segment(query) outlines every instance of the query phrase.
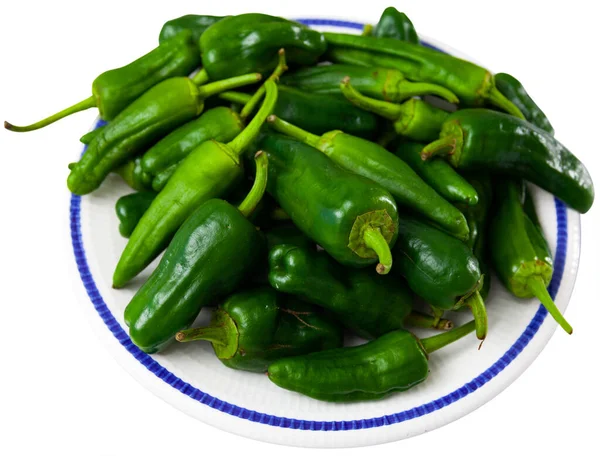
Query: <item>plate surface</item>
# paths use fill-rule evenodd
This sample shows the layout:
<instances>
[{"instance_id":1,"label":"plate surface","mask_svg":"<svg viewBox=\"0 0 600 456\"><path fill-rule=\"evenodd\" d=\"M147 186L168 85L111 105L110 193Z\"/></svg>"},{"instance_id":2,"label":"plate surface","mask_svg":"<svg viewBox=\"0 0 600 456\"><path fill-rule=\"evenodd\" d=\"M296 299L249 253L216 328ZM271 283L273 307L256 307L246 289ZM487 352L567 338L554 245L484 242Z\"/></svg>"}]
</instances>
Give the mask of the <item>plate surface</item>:
<instances>
[{"instance_id":1,"label":"plate surface","mask_svg":"<svg viewBox=\"0 0 600 456\"><path fill-rule=\"evenodd\" d=\"M140 351L129 339L123 319L124 308L148 273L142 275L125 289L113 290L111 286L112 272L127 241L119 235L114 205L119 196L132 192L118 177L110 176L102 187L90 196L71 196L71 237L79 276L75 275L79 289L86 292L85 305L91 324L117 361L142 384L169 403L193 417L224 430L259 440L289 445L315 447L349 447L389 442L431 431L463 416L487 402L507 387L534 361L556 329L556 325L539 302L516 300L495 280L487 304L490 324L489 335L481 349L474 337L464 339L432 355L430 361L430 375L427 381L408 391L379 401L350 404L328 404L280 389L262 375L231 370L218 362L209 343L182 344L170 347L161 354L150 356ZM575 283L580 249L580 215L544 191L532 188L543 229L554 254L555 271L549 290L560 309L565 311ZM301 21L319 29L358 33L363 25L344 21L308 19ZM462 56L458 52L436 41L425 41L452 54ZM457 313L451 317L458 324L468 321L469 315ZM208 322L208 312L203 311L196 324ZM147 271L157 266L155 261Z\"/></svg>"}]
</instances>

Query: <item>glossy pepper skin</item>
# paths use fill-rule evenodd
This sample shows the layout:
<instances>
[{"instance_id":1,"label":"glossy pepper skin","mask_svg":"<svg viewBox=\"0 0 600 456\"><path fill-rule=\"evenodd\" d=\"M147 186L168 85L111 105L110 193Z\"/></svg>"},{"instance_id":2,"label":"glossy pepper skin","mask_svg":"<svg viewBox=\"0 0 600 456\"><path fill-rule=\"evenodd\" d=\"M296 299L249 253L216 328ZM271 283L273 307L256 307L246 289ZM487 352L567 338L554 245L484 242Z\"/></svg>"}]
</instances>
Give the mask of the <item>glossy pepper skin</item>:
<instances>
[{"instance_id":1,"label":"glossy pepper skin","mask_svg":"<svg viewBox=\"0 0 600 456\"><path fill-rule=\"evenodd\" d=\"M487 172L504 174L517 178L526 179L558 197L575 210L585 214L590 208L594 199L594 190L591 177L583 164L563 145L547 132L525 121L506 114L484 109L467 109L458 111L449 116L443 126L439 140L432 142L423 149L422 156L423 160L435 155L445 155L452 166L460 170L477 172L483 170Z\"/></svg>"},{"instance_id":2,"label":"glossy pepper skin","mask_svg":"<svg viewBox=\"0 0 600 456\"><path fill-rule=\"evenodd\" d=\"M340 347L343 342L343 333L339 325L322 315L316 307L279 293L268 286L235 293L228 297L213 314L210 325L205 328L196 328L183 331L176 334L176 339L181 342L188 342L196 340L207 340L211 342L216 355L223 364L229 368L261 373L266 372L270 363L283 357L294 356Z\"/></svg>"},{"instance_id":3,"label":"glossy pepper skin","mask_svg":"<svg viewBox=\"0 0 600 456\"><path fill-rule=\"evenodd\" d=\"M235 78L216 82L199 87L187 77L171 78L163 81L148 90L125 109L92 140L86 152L78 162L72 166L67 184L71 192L80 195L87 194L98 188L108 174L116 168L140 153L173 130L196 117L203 111L205 98L216 93L258 81L261 75L251 74Z\"/></svg>"},{"instance_id":4,"label":"glossy pepper skin","mask_svg":"<svg viewBox=\"0 0 600 456\"><path fill-rule=\"evenodd\" d=\"M392 69L364 67L355 65L333 64L300 69L283 77L281 83L296 87L302 90L316 93L335 94L340 94L340 83L345 77L349 77L356 89L371 97L392 102L401 102L415 96L428 95L436 95L452 103L458 103L458 98L446 88L433 84L408 81L400 71Z\"/></svg>"},{"instance_id":5,"label":"glossy pepper skin","mask_svg":"<svg viewBox=\"0 0 600 456\"><path fill-rule=\"evenodd\" d=\"M41 128L69 115L93 107L98 107L101 118L108 121L115 119L123 110L155 85L169 78L186 76L199 66L201 60L197 42L193 41L191 32L184 32L179 35L167 40L152 51L127 65L123 67L107 71L96 78L92 85L92 96L48 118L27 127L17 127L5 122L5 127L14 131L28 131Z\"/></svg>"},{"instance_id":6,"label":"glossy pepper skin","mask_svg":"<svg viewBox=\"0 0 600 456\"><path fill-rule=\"evenodd\" d=\"M420 340L410 332L403 330L395 330L363 345L333 349L301 356L280 359L269 366L268 373L269 379L278 386L320 400L331 402L351 402L381 399L395 392L405 391L424 381L428 375L428 355L436 350L461 338L473 331L475 326L472 322L448 332Z\"/></svg>"},{"instance_id":7,"label":"glossy pepper skin","mask_svg":"<svg viewBox=\"0 0 600 456\"><path fill-rule=\"evenodd\" d=\"M394 154L405 162L432 188L441 196L450 202L471 205L476 205L478 202L478 194L475 188L463 177L446 161L438 158L426 161L422 160L420 154L424 146L422 143L408 142L401 142L394 150Z\"/></svg>"},{"instance_id":8,"label":"glossy pepper skin","mask_svg":"<svg viewBox=\"0 0 600 456\"><path fill-rule=\"evenodd\" d=\"M406 14L399 12L395 7L388 7L383 12L378 23L373 27L372 36L379 38L391 38L416 44L419 44L419 39L415 29L411 21Z\"/></svg>"},{"instance_id":9,"label":"glossy pepper skin","mask_svg":"<svg viewBox=\"0 0 600 456\"><path fill-rule=\"evenodd\" d=\"M464 106L480 106L487 102L523 119L523 115L516 106L502 95L495 86L493 75L487 70L475 64L426 47L392 38L380 38L332 33L324 33L328 46L328 58L335 63L342 63L372 67L381 67L399 70L410 80L436 84L448 89L456 95Z\"/></svg>"},{"instance_id":10,"label":"glossy pepper skin","mask_svg":"<svg viewBox=\"0 0 600 456\"><path fill-rule=\"evenodd\" d=\"M294 139L268 132L260 139L258 148L267 152L269 160L269 172L268 191L300 230L322 247L339 262L346 266L365 267L379 262L378 269L383 273L387 273L392 264L389 249L395 241L398 219L397 209L392 196L381 186L361 176L345 171L319 151Z\"/></svg>"},{"instance_id":11,"label":"glossy pepper skin","mask_svg":"<svg viewBox=\"0 0 600 456\"><path fill-rule=\"evenodd\" d=\"M165 22L159 34L159 43L162 43L177 35L183 31L187 31L191 32L192 41L196 44L198 44L199 39L206 29L223 18L222 16L197 15L189 14Z\"/></svg>"},{"instance_id":12,"label":"glossy pepper skin","mask_svg":"<svg viewBox=\"0 0 600 456\"><path fill-rule=\"evenodd\" d=\"M498 276L507 289L515 296L519 298L530 298L537 297L552 316L567 333L571 334L573 330L570 324L566 321L553 301L546 288L550 283L553 273L553 262L550 250L541 228L538 224L535 210L530 201L528 210L530 217L523 206L524 198L524 183L518 180L500 179L495 183L497 189L496 210L490 226L490 247L492 263Z\"/></svg>"},{"instance_id":13,"label":"glossy pepper skin","mask_svg":"<svg viewBox=\"0 0 600 456\"><path fill-rule=\"evenodd\" d=\"M288 62L293 64L308 65L315 64L320 56L325 52L327 45L322 34L303 25L281 18L263 14L251 13L224 18L207 29L200 38L200 48L202 56L202 66L212 80L222 79L250 72L266 73L275 68L278 60L277 55L279 49L284 48Z\"/></svg>"},{"instance_id":14,"label":"glossy pepper skin","mask_svg":"<svg viewBox=\"0 0 600 456\"><path fill-rule=\"evenodd\" d=\"M137 191L141 191L152 190L152 185L153 179L151 175L143 170L141 164L141 158L139 156L129 160L125 163L117 168L115 171L131 188Z\"/></svg>"},{"instance_id":15,"label":"glossy pepper skin","mask_svg":"<svg viewBox=\"0 0 600 456\"><path fill-rule=\"evenodd\" d=\"M501 93L518 107L523 114L526 120L552 135L554 134L554 130L549 120L543 112L530 96L520 82L514 77L506 73L497 73L494 77L496 86Z\"/></svg>"},{"instance_id":16,"label":"glossy pepper skin","mask_svg":"<svg viewBox=\"0 0 600 456\"><path fill-rule=\"evenodd\" d=\"M156 196L156 193L148 191L141 191L139 192L123 196L116 201L115 210L120 223L119 226L119 231L122 236L128 239L135 227Z\"/></svg>"},{"instance_id":17,"label":"glossy pepper skin","mask_svg":"<svg viewBox=\"0 0 600 456\"><path fill-rule=\"evenodd\" d=\"M407 207L423 215L456 237L463 239L468 238L468 226L462 213L455 207L441 197L426 183L402 160L377 144L364 139L349 135L339 130L328 132L320 137L313 135L275 117L271 116L268 120L276 130L302 141L322 152L339 166L348 171L370 179L389 191L399 205Z\"/></svg>"}]
</instances>

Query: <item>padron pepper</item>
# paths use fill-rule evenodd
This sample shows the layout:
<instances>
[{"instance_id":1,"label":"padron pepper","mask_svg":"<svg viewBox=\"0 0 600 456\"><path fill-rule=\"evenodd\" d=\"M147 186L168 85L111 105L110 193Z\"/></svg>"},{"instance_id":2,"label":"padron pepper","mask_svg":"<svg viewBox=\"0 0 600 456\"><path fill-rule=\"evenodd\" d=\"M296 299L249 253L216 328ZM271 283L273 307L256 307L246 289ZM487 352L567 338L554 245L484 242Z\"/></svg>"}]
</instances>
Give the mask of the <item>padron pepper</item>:
<instances>
[{"instance_id":1,"label":"padron pepper","mask_svg":"<svg viewBox=\"0 0 600 456\"><path fill-rule=\"evenodd\" d=\"M394 244L397 233L398 215L396 205L391 194L375 182L341 168L323 154L314 148L288 137L267 133L261 138L258 148L265 151L269 157L269 179L268 190L296 226L343 265L360 268L375 264L378 273L387 274L392 266L390 247Z\"/></svg>"},{"instance_id":2,"label":"padron pepper","mask_svg":"<svg viewBox=\"0 0 600 456\"><path fill-rule=\"evenodd\" d=\"M468 229L466 221L462 213L455 207L439 195L428 185L402 160L377 144L364 139L349 135L339 130L329 132L319 137L303 130L274 116L270 116L268 120L271 126L278 131L301 141L321 151L338 165L346 170L372 180L390 192L398 204L418 212L434 222L442 228L458 238L464 239L468 238Z\"/></svg>"},{"instance_id":3,"label":"padron pepper","mask_svg":"<svg viewBox=\"0 0 600 456\"><path fill-rule=\"evenodd\" d=\"M433 84L421 82L411 82L398 70L383 68L375 68L352 65L332 64L300 69L282 78L282 83L296 87L302 90L317 93L340 94L340 83L345 77L349 77L357 90L371 97L392 102L401 102L415 96L430 95L436 95L452 103L458 103L458 98L446 88Z\"/></svg>"},{"instance_id":4,"label":"padron pepper","mask_svg":"<svg viewBox=\"0 0 600 456\"><path fill-rule=\"evenodd\" d=\"M369 33L364 33L378 38L391 38L416 44L419 44L419 39L415 29L411 21L406 14L399 12L395 7L388 7L383 12L377 24L373 26Z\"/></svg>"},{"instance_id":5,"label":"padron pepper","mask_svg":"<svg viewBox=\"0 0 600 456\"><path fill-rule=\"evenodd\" d=\"M217 302L225 296L235 291L250 275L256 264L257 258L264 254L265 242L264 237L246 218L252 211L264 193L267 176L267 157L260 152L256 154L257 170L255 183L247 197L238 208L220 199L210 199L197 207L177 232L157 267L135 295L125 309L125 321L128 326L131 340L145 353L156 353L172 341L177 333L191 326L203 307Z\"/></svg>"},{"instance_id":6,"label":"padron pepper","mask_svg":"<svg viewBox=\"0 0 600 456\"><path fill-rule=\"evenodd\" d=\"M114 170L114 172L120 176L132 189L139 191L152 190L153 177L142 169L141 162L142 158L139 156L128 161Z\"/></svg>"},{"instance_id":7,"label":"padron pepper","mask_svg":"<svg viewBox=\"0 0 600 456\"><path fill-rule=\"evenodd\" d=\"M524 183L517 180L504 179L496 181L497 193L496 204L497 208L490 227L490 244L491 256L494 268L498 276L507 289L515 296L519 298L537 298L557 322L567 333L571 334L573 330L553 301L547 289L553 274L553 260L548 244L538 223L534 207L530 202L528 210L532 217L528 215L523 206L524 190Z\"/></svg>"},{"instance_id":8,"label":"padron pepper","mask_svg":"<svg viewBox=\"0 0 600 456\"><path fill-rule=\"evenodd\" d=\"M278 291L295 295L308 302L320 306L328 311L347 328L364 338L371 339L408 325L440 329L448 329L453 325L447 320L440 321L433 317L413 311L412 303L413 299L412 293L403 282L390 277L382 276L371 270L363 269L346 268L336 262L324 252L318 252L314 249L290 244L280 244L272 247L269 253L269 284Z\"/></svg>"},{"instance_id":9,"label":"padron pepper","mask_svg":"<svg viewBox=\"0 0 600 456\"><path fill-rule=\"evenodd\" d=\"M553 194L577 211L584 213L590 209L594 199L594 190L591 177L583 164L563 145L547 132L524 120L502 113L485 109L464 109L451 114L443 125L439 140L435 141L424 147L421 155L424 160L434 156L445 156L452 166L460 170L469 171L507 174L516 178L526 179Z\"/></svg>"},{"instance_id":10,"label":"padron pepper","mask_svg":"<svg viewBox=\"0 0 600 456\"><path fill-rule=\"evenodd\" d=\"M170 78L189 75L199 65L201 60L197 43L192 39L192 33L188 31L180 34L164 42L147 54L123 67L104 72L95 79L92 85L92 96L47 118L28 126L15 126L5 121L4 125L8 130L22 132L35 130L46 126L71 114L94 107L98 107L101 119L108 121L114 119L128 106L148 90L160 82Z\"/></svg>"},{"instance_id":11,"label":"padron pepper","mask_svg":"<svg viewBox=\"0 0 600 456\"><path fill-rule=\"evenodd\" d=\"M122 236L128 239L135 227L156 196L156 193L149 191L141 191L123 196L118 199L115 206L115 210L120 223L119 226L119 231Z\"/></svg>"},{"instance_id":12,"label":"padron pepper","mask_svg":"<svg viewBox=\"0 0 600 456\"><path fill-rule=\"evenodd\" d=\"M243 171L240 156L255 138L266 118L274 107L277 97L277 88L274 82L266 81L267 95L261 109L246 128L234 139L226 144L212 140L206 141L193 150L180 164L138 224L131 236L120 258L113 275L113 286L117 288L121 287L138 274L165 248L169 240L191 213L201 204L210 199L226 195L242 177Z\"/></svg>"},{"instance_id":13,"label":"padron pepper","mask_svg":"<svg viewBox=\"0 0 600 456\"><path fill-rule=\"evenodd\" d=\"M210 341L217 356L224 365L230 368L254 372L266 372L270 363L283 357L296 356L318 351L341 347L343 343L343 334L341 327L320 313L316 307L279 293L268 286L235 293L230 296L213 312L210 326L185 330L176 334L176 340L180 342L189 342L199 340Z\"/></svg>"},{"instance_id":14,"label":"padron pepper","mask_svg":"<svg viewBox=\"0 0 600 456\"><path fill-rule=\"evenodd\" d=\"M428 361L429 355L435 351L458 340L473 331L475 326L473 321L448 332L423 339L419 339L407 330L395 330L363 345L333 349L310 354L280 359L269 365L268 378L278 386L319 400L331 402L350 402L381 399L395 392L405 391L424 381L429 374Z\"/></svg>"},{"instance_id":15,"label":"padron pepper","mask_svg":"<svg viewBox=\"0 0 600 456\"><path fill-rule=\"evenodd\" d=\"M177 35L183 31L190 31L192 36L192 41L196 44L198 44L199 39L206 29L223 18L222 16L197 15L189 14L165 22L159 34L159 43L162 43Z\"/></svg>"},{"instance_id":16,"label":"padron pepper","mask_svg":"<svg viewBox=\"0 0 600 456\"><path fill-rule=\"evenodd\" d=\"M426 47L392 38L381 38L333 33L324 33L328 46L328 57L332 62L374 67L382 67L400 70L409 80L431 83L447 88L456 95L465 106L480 106L487 102L515 116L523 118L521 111L497 89L491 72L473 63Z\"/></svg>"},{"instance_id":17,"label":"padron pepper","mask_svg":"<svg viewBox=\"0 0 600 456\"><path fill-rule=\"evenodd\" d=\"M475 319L477 337L482 340L487 336L487 316L485 306L479 292L482 285L482 277L477 259L470 248L463 242L411 216L405 215L400 219L398 239L392 251L395 259L395 272L403 276L412 290L426 301L434 310L440 314L447 310L457 310L463 307L470 307Z\"/></svg>"}]
</instances>

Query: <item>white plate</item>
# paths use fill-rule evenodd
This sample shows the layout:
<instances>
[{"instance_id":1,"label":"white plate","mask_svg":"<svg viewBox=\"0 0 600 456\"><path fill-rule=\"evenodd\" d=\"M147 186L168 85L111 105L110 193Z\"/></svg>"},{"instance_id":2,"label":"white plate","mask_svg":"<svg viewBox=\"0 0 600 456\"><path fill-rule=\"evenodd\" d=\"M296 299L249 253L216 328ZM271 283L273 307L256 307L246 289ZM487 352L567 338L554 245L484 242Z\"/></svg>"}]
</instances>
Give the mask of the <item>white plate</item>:
<instances>
[{"instance_id":1,"label":"white plate","mask_svg":"<svg viewBox=\"0 0 600 456\"><path fill-rule=\"evenodd\" d=\"M518 301L510 295L496 282L488 299L489 335L480 351L474 337L464 339L431 356L430 375L427 381L408 391L379 401L350 404L330 404L318 401L278 388L262 375L228 369L218 361L208 343L182 344L152 356L142 353L129 339L123 319L123 310L147 273L123 290L111 289L112 272L127 241L118 234L114 205L118 197L132 191L112 175L99 190L88 196L71 198L71 233L76 263L86 294L86 305L92 325L120 364L146 387L169 403L197 419L225 430L259 440L307 447L349 447L382 443L406 438L435 429L463 416L487 402L507 387L532 363L555 331L556 325L537 301ZM580 216L547 193L536 188L534 195L543 228L554 254L555 270L550 289L561 311L566 309L575 282L580 250ZM355 23L325 20L306 20L322 29L356 32L363 26ZM452 316L456 323L465 322L469 316L459 312ZM454 54L458 53L435 41L436 46ZM198 322L207 322L207 313L203 311Z\"/></svg>"}]
</instances>

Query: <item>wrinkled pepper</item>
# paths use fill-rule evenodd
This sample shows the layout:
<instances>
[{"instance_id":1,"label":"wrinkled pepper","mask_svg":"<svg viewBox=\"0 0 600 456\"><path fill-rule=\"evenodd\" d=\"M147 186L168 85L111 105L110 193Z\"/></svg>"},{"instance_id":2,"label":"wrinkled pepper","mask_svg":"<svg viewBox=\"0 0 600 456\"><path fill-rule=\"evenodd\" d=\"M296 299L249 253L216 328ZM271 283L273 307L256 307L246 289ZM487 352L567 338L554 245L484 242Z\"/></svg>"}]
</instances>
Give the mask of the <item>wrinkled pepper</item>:
<instances>
[{"instance_id":1,"label":"wrinkled pepper","mask_svg":"<svg viewBox=\"0 0 600 456\"><path fill-rule=\"evenodd\" d=\"M555 195L575 210L585 214L590 208L594 199L594 190L591 177L583 164L563 145L547 132L525 121L506 114L485 109L464 109L451 114L443 125L439 140L432 142L423 149L421 158L426 159L433 156L445 156L453 167L466 171L478 171L485 170L490 173L500 173L527 180Z\"/></svg>"},{"instance_id":2,"label":"wrinkled pepper","mask_svg":"<svg viewBox=\"0 0 600 456\"><path fill-rule=\"evenodd\" d=\"M268 378L278 386L320 400L331 402L350 402L381 399L395 392L405 391L424 381L429 374L428 361L429 355L435 351L462 338L473 331L476 326L471 322L447 332L423 339L419 339L407 330L395 330L363 345L332 349L310 354L280 359L269 365Z\"/></svg>"},{"instance_id":3,"label":"wrinkled pepper","mask_svg":"<svg viewBox=\"0 0 600 456\"><path fill-rule=\"evenodd\" d=\"M116 201L115 209L119 222L119 231L122 236L126 238L129 238L135 227L156 196L156 193L149 191L140 191L140 192L129 194L121 197Z\"/></svg>"},{"instance_id":4,"label":"wrinkled pepper","mask_svg":"<svg viewBox=\"0 0 600 456\"><path fill-rule=\"evenodd\" d=\"M197 15L189 14L165 22L159 34L159 43L162 43L177 35L186 29L191 32L193 42L198 44L199 39L206 29L223 18L222 16Z\"/></svg>"},{"instance_id":5,"label":"wrinkled pepper","mask_svg":"<svg viewBox=\"0 0 600 456\"><path fill-rule=\"evenodd\" d=\"M388 7L383 12L377 24L372 29L371 35L378 38L391 38L416 44L419 44L419 39L415 29L411 21L406 14L399 12L395 7Z\"/></svg>"},{"instance_id":6,"label":"wrinkled pepper","mask_svg":"<svg viewBox=\"0 0 600 456\"><path fill-rule=\"evenodd\" d=\"M176 334L176 340L180 342L189 342L199 340L210 341L219 360L229 368L254 372L266 372L270 363L283 357L296 356L318 351L341 347L343 342L343 333L340 326L321 314L316 307L279 293L268 286L235 293L230 296L213 312L210 326L185 330Z\"/></svg>"},{"instance_id":7,"label":"wrinkled pepper","mask_svg":"<svg viewBox=\"0 0 600 456\"><path fill-rule=\"evenodd\" d=\"M138 156L130 160L118 167L115 171L132 189L139 191L152 190L152 185L153 179L151 175L147 173L142 169L141 162L142 158Z\"/></svg>"}]
</instances>

